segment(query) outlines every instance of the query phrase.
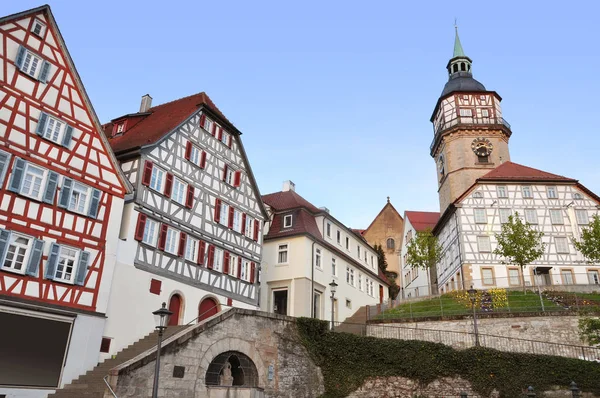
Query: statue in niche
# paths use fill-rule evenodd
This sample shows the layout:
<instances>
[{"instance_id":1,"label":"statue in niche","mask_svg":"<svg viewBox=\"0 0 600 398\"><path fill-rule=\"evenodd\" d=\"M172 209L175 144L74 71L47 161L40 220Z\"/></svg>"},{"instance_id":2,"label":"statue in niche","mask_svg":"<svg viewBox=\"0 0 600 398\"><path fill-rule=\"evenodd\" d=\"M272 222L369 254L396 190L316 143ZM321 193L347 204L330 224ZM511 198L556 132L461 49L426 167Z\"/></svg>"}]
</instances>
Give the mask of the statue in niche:
<instances>
[{"instance_id":1,"label":"statue in niche","mask_svg":"<svg viewBox=\"0 0 600 398\"><path fill-rule=\"evenodd\" d=\"M231 362L227 361L224 366L221 372L220 379L220 385L223 386L232 386L233 384L234 379L232 375L231 366Z\"/></svg>"}]
</instances>

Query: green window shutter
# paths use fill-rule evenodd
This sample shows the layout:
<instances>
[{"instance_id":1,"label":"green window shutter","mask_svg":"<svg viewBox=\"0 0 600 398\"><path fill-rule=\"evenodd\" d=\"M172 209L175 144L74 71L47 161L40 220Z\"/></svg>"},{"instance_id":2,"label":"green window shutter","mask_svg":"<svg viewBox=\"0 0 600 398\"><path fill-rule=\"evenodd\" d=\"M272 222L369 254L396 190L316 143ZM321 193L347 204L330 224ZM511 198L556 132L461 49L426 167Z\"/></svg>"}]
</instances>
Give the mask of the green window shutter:
<instances>
[{"instance_id":1,"label":"green window shutter","mask_svg":"<svg viewBox=\"0 0 600 398\"><path fill-rule=\"evenodd\" d=\"M8 190L18 193L20 192L21 185L23 177L25 165L26 162L20 158L16 158L14 164L12 172L10 181L8 186Z\"/></svg>"},{"instance_id":2,"label":"green window shutter","mask_svg":"<svg viewBox=\"0 0 600 398\"><path fill-rule=\"evenodd\" d=\"M93 189L92 195L91 197L91 201L88 213L88 216L93 218L97 218L100 203L101 191L97 189Z\"/></svg>"},{"instance_id":3,"label":"green window shutter","mask_svg":"<svg viewBox=\"0 0 600 398\"><path fill-rule=\"evenodd\" d=\"M53 171L49 171L47 184L46 189L43 196L43 202L53 204L58 183L59 174Z\"/></svg>"},{"instance_id":4,"label":"green window shutter","mask_svg":"<svg viewBox=\"0 0 600 398\"><path fill-rule=\"evenodd\" d=\"M32 246L32 252L29 259L26 270L26 274L30 276L37 276L40 262L41 262L43 252L44 242L43 240L35 239Z\"/></svg>"},{"instance_id":5,"label":"green window shutter","mask_svg":"<svg viewBox=\"0 0 600 398\"><path fill-rule=\"evenodd\" d=\"M22 69L26 54L26 49L24 46L20 45L18 50L16 60L15 58L15 63L16 67L20 70Z\"/></svg>"},{"instance_id":6,"label":"green window shutter","mask_svg":"<svg viewBox=\"0 0 600 398\"><path fill-rule=\"evenodd\" d=\"M77 267L77 272L75 282L76 286L77 285L83 286L85 282L85 278L87 273L87 269L90 255L90 253L85 251L81 251L79 259L79 263Z\"/></svg>"},{"instance_id":7,"label":"green window shutter","mask_svg":"<svg viewBox=\"0 0 600 398\"><path fill-rule=\"evenodd\" d=\"M54 279L57 265L58 261L58 257L60 249L60 245L56 244L57 243L52 243L50 247L50 252L48 258L45 269L45 278L50 280Z\"/></svg>"},{"instance_id":8,"label":"green window shutter","mask_svg":"<svg viewBox=\"0 0 600 398\"><path fill-rule=\"evenodd\" d=\"M11 154L8 153L3 151L0 151L0 189L2 188L10 160Z\"/></svg>"},{"instance_id":9,"label":"green window shutter","mask_svg":"<svg viewBox=\"0 0 600 398\"><path fill-rule=\"evenodd\" d=\"M65 177L63 177L63 181L59 199L58 204L58 206L63 208L67 208L69 203L70 198L73 184L73 180L69 178Z\"/></svg>"},{"instance_id":10,"label":"green window shutter","mask_svg":"<svg viewBox=\"0 0 600 398\"><path fill-rule=\"evenodd\" d=\"M41 111L36 130L36 133L41 136L45 135L44 134L44 130L45 130L49 115Z\"/></svg>"},{"instance_id":11,"label":"green window shutter","mask_svg":"<svg viewBox=\"0 0 600 398\"><path fill-rule=\"evenodd\" d=\"M67 125L65 129L65 131L62 142L62 146L69 148L72 138L73 131L73 127L69 125Z\"/></svg>"}]
</instances>

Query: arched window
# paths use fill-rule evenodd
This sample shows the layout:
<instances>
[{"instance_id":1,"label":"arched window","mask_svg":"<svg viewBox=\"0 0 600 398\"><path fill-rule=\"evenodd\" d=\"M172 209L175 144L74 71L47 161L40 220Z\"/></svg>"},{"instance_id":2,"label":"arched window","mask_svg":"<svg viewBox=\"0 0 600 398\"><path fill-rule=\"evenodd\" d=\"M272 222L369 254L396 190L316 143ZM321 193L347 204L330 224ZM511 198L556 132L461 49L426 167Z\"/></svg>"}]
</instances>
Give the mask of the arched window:
<instances>
[{"instance_id":1,"label":"arched window","mask_svg":"<svg viewBox=\"0 0 600 398\"><path fill-rule=\"evenodd\" d=\"M466 71L466 65L465 63L461 63L461 71Z\"/></svg>"},{"instance_id":2,"label":"arched window","mask_svg":"<svg viewBox=\"0 0 600 398\"><path fill-rule=\"evenodd\" d=\"M258 381L259 381L257 368L253 362L249 357L242 353L234 351L227 351L215 357L208 367L205 377L205 386L226 386L249 387L258 387Z\"/></svg>"},{"instance_id":3,"label":"arched window","mask_svg":"<svg viewBox=\"0 0 600 398\"><path fill-rule=\"evenodd\" d=\"M458 72L458 66L459 65L455 64L452 66L453 72L454 73Z\"/></svg>"},{"instance_id":4,"label":"arched window","mask_svg":"<svg viewBox=\"0 0 600 398\"><path fill-rule=\"evenodd\" d=\"M388 238L386 243L387 249L395 249L395 240L392 238Z\"/></svg>"}]
</instances>

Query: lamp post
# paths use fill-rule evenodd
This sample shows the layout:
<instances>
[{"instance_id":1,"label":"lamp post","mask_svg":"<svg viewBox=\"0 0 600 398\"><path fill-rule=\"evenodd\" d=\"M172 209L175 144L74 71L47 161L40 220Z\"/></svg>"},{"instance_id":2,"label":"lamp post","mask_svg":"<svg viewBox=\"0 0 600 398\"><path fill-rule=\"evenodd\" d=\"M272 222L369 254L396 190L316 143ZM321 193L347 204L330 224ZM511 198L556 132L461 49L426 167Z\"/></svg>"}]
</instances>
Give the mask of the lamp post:
<instances>
[{"instance_id":1,"label":"lamp post","mask_svg":"<svg viewBox=\"0 0 600 398\"><path fill-rule=\"evenodd\" d=\"M158 396L159 373L160 367L160 355L162 339L164 330L166 329L168 324L169 318L173 313L166 308L166 303L162 302L162 308L153 312L155 318L156 324L156 328L158 331L158 338L156 359L154 380L152 398L157 398Z\"/></svg>"},{"instance_id":2,"label":"lamp post","mask_svg":"<svg viewBox=\"0 0 600 398\"><path fill-rule=\"evenodd\" d=\"M533 387L531 386L529 386L527 390L527 397L533 398L536 397L536 394Z\"/></svg>"},{"instance_id":3,"label":"lamp post","mask_svg":"<svg viewBox=\"0 0 600 398\"><path fill-rule=\"evenodd\" d=\"M580 389L579 389L574 381L572 381L570 385L570 389L572 393L572 397L575 398L579 398L580 396Z\"/></svg>"},{"instance_id":4,"label":"lamp post","mask_svg":"<svg viewBox=\"0 0 600 398\"><path fill-rule=\"evenodd\" d=\"M475 341L475 346L478 347L480 346L478 332L477 318L475 304L476 304L477 296L477 290L473 288L473 286L471 286L471 287L468 291L469 297L471 302L473 314L474 327Z\"/></svg>"},{"instance_id":5,"label":"lamp post","mask_svg":"<svg viewBox=\"0 0 600 398\"><path fill-rule=\"evenodd\" d=\"M335 295L338 284L333 279L332 281L329 285L331 289L331 329L333 332L334 328L334 313Z\"/></svg>"}]
</instances>

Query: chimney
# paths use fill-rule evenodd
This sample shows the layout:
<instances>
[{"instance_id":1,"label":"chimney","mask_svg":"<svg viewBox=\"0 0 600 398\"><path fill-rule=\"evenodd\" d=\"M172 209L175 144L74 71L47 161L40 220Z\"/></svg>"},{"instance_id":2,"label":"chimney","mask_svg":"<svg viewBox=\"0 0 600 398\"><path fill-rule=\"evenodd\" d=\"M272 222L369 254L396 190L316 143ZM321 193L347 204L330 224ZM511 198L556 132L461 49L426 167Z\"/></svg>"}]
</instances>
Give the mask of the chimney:
<instances>
[{"instance_id":1,"label":"chimney","mask_svg":"<svg viewBox=\"0 0 600 398\"><path fill-rule=\"evenodd\" d=\"M319 209L329 214L330 212L330 210L326 207L319 207Z\"/></svg>"},{"instance_id":2,"label":"chimney","mask_svg":"<svg viewBox=\"0 0 600 398\"><path fill-rule=\"evenodd\" d=\"M283 183L283 187L282 191L285 192L290 191L294 191L295 193L295 184L290 180L288 180Z\"/></svg>"},{"instance_id":3,"label":"chimney","mask_svg":"<svg viewBox=\"0 0 600 398\"><path fill-rule=\"evenodd\" d=\"M139 113L144 113L146 112L151 108L152 104L152 97L148 94L147 94L143 96L142 97Z\"/></svg>"}]
</instances>

